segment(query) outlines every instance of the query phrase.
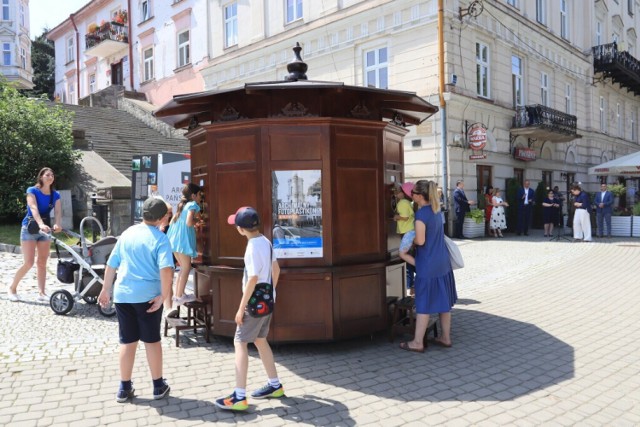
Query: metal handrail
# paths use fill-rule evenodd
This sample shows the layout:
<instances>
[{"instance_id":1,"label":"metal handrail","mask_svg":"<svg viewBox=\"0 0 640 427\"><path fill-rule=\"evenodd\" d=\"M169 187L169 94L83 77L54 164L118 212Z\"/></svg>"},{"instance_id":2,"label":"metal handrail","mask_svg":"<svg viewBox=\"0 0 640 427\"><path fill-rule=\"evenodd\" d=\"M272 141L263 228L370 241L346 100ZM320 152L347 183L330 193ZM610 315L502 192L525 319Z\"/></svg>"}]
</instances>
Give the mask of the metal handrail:
<instances>
[{"instance_id":1,"label":"metal handrail","mask_svg":"<svg viewBox=\"0 0 640 427\"><path fill-rule=\"evenodd\" d=\"M573 135L577 133L577 117L573 115L567 114L540 104L529 105L517 107L513 125L514 128L524 128L533 126L544 127L557 132Z\"/></svg>"}]
</instances>

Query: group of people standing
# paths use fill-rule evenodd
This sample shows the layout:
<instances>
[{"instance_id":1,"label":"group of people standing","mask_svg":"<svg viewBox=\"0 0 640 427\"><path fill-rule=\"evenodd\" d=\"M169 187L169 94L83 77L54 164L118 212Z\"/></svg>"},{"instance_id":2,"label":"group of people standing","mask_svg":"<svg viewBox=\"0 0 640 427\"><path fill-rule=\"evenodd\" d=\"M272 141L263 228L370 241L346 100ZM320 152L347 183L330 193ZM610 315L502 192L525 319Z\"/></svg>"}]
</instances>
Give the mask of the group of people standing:
<instances>
[{"instance_id":1,"label":"group of people standing","mask_svg":"<svg viewBox=\"0 0 640 427\"><path fill-rule=\"evenodd\" d=\"M415 183L404 183L399 190L404 193L401 197L412 200L415 209L413 230L405 231L400 247L401 256L407 263L415 266L414 290L416 313L416 325L413 340L400 343L400 348L407 351L423 353L426 347L424 338L429 322L430 315L438 312L442 331L441 336L432 342L443 347L451 347L451 310L457 299L455 280L448 252L444 240L444 231L440 199L436 182L421 180ZM415 255L408 254L407 245L414 247ZM394 217L397 221L402 221L406 217L399 214Z\"/></svg>"}]
</instances>

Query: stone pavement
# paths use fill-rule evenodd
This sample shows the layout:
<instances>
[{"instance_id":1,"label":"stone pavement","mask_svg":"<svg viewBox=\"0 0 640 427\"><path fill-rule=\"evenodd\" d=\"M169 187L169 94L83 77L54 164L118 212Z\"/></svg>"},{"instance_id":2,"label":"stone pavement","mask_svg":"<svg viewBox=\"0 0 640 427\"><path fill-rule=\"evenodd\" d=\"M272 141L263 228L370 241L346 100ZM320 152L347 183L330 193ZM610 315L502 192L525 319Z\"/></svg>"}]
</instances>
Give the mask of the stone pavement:
<instances>
[{"instance_id":1,"label":"stone pavement","mask_svg":"<svg viewBox=\"0 0 640 427\"><path fill-rule=\"evenodd\" d=\"M139 350L133 375L137 396L132 403L118 404L114 398L118 383L117 322L99 315L96 307L81 303L67 316L56 316L47 305L35 302L34 276L31 272L18 289L28 301L16 303L7 300L5 291L20 260L19 255L0 253L0 320L4 326L0 332L0 425L185 425L250 423L271 426L294 424L320 426L385 425L487 425L597 425L640 426L640 338L640 239L606 239L591 243L550 242L540 236L469 240L460 243L467 267L456 272L459 300L453 312L453 348L430 347L422 354L403 352L383 334L338 343L281 345L273 349L287 397L279 400L251 401L247 413L237 414L217 410L212 400L231 391L234 384L232 340L215 337L210 345L186 332L179 348L175 348L173 334L163 340L165 374L172 388L170 398L154 402L143 349ZM266 379L254 348L250 356L249 391L261 386ZM49 292L60 286L52 274L47 286ZM49 271L55 272L53 259Z\"/></svg>"}]
</instances>

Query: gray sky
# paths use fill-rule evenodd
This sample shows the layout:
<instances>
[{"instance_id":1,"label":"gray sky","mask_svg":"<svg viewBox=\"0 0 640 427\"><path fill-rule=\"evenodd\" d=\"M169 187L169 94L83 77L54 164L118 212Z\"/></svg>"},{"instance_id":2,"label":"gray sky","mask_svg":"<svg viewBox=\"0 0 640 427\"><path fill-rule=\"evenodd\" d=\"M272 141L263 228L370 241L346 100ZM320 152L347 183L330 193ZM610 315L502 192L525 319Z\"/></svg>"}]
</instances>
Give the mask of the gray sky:
<instances>
[{"instance_id":1,"label":"gray sky","mask_svg":"<svg viewBox=\"0 0 640 427\"><path fill-rule=\"evenodd\" d=\"M69 17L70 14L75 12L91 0L29 0L30 18L30 38L32 39L41 34L44 27L53 28Z\"/></svg>"}]
</instances>

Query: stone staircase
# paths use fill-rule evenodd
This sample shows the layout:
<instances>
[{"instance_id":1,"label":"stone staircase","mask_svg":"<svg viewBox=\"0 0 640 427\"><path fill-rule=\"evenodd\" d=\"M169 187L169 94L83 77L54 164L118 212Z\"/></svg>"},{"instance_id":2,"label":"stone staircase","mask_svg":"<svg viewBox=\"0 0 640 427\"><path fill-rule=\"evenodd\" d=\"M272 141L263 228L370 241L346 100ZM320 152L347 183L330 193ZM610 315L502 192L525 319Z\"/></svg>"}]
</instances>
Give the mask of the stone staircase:
<instances>
[{"instance_id":1,"label":"stone staircase","mask_svg":"<svg viewBox=\"0 0 640 427\"><path fill-rule=\"evenodd\" d=\"M82 132L86 143L86 149L94 151L130 180L131 176L131 161L133 155L154 154L164 151L183 153L189 152L189 140L182 138L168 138L127 112L112 108L80 106L65 104L59 104L64 108L75 113L73 121L73 129L79 148L82 147Z\"/></svg>"}]
</instances>

